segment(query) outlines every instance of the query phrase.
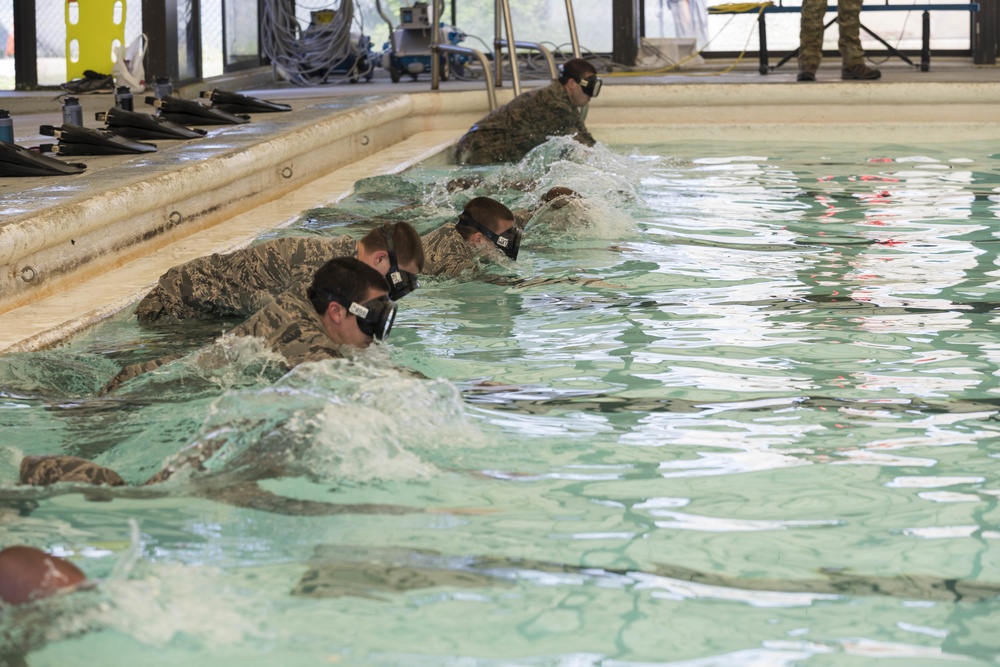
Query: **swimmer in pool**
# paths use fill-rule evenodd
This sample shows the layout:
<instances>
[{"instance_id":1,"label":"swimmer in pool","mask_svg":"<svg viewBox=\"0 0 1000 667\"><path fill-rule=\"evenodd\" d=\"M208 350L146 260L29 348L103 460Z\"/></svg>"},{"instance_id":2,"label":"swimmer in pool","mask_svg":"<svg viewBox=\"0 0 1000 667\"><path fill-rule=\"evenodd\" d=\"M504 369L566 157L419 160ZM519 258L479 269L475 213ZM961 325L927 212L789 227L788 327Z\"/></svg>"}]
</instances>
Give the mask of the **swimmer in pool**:
<instances>
[{"instance_id":1,"label":"swimmer in pool","mask_svg":"<svg viewBox=\"0 0 1000 667\"><path fill-rule=\"evenodd\" d=\"M448 223L421 237L425 253L425 264L423 273L436 276L455 277L465 274L474 274L478 269L478 260L491 261L502 254L512 260L517 258L521 241L521 230L516 226L513 212L505 205L488 197L476 197L468 201L454 224Z\"/></svg>"},{"instance_id":2,"label":"swimmer in pool","mask_svg":"<svg viewBox=\"0 0 1000 667\"><path fill-rule=\"evenodd\" d=\"M565 230L570 229L583 221L587 213L582 201L580 194L569 188L561 186L555 186L546 191L535 205L529 208L514 210L515 220L519 228L523 230L531 226L542 226L553 231Z\"/></svg>"},{"instance_id":3,"label":"swimmer in pool","mask_svg":"<svg viewBox=\"0 0 1000 667\"><path fill-rule=\"evenodd\" d=\"M297 285L306 284L323 264L334 257L355 257L385 276L390 284L389 296L394 302L419 287L417 275L424 268L424 252L420 237L411 225L405 222L385 222L357 240L348 235L332 237L294 236L274 239L223 255L215 254L198 258L172 268L160 277L157 286L140 301L135 312L140 323L148 325L192 318L247 318L276 299L280 294Z\"/></svg>"},{"instance_id":4,"label":"swimmer in pool","mask_svg":"<svg viewBox=\"0 0 1000 667\"><path fill-rule=\"evenodd\" d=\"M389 285L377 270L352 257L341 257L327 262L316 272L308 289L300 287L287 290L226 335L255 337L263 340L271 350L282 355L288 368L307 362L344 357L342 347L366 348L376 339L383 340L390 332L396 313L395 303L388 297ZM125 382L153 370L180 357L175 355L127 366L105 385L100 394L107 394Z\"/></svg>"},{"instance_id":5,"label":"swimmer in pool","mask_svg":"<svg viewBox=\"0 0 1000 667\"><path fill-rule=\"evenodd\" d=\"M554 136L571 136L585 146L593 146L596 142L585 125L581 111L599 94L602 84L593 65L581 58L574 58L562 65L559 78L546 87L524 92L505 105L496 109L474 124L459 141L457 147L457 161L461 164L486 164L519 161L532 149Z\"/></svg>"},{"instance_id":6,"label":"swimmer in pool","mask_svg":"<svg viewBox=\"0 0 1000 667\"><path fill-rule=\"evenodd\" d=\"M329 261L317 272L308 290L303 295L294 289L284 293L229 334L258 337L284 357L288 366L343 356L344 348L366 348L376 339L383 340L388 336L395 314L395 304L387 297L388 285L379 272L354 258L337 258ZM257 487L257 480L286 475L290 464L300 459L294 448L306 446L281 431L267 434L252 446L240 452L227 452L224 470L196 481L196 494L242 506L292 514L337 513L348 511L408 512L416 510L391 506L350 506L347 510L341 506L280 498ZM117 472L81 458L56 455L24 457L20 465L19 483L33 486L48 486L62 482L112 487L125 486L125 481ZM149 486L168 480L181 470L190 473L196 478L207 471L205 464L230 442L224 435L195 444L180 453L166 466L140 486ZM113 381L124 381L151 369L142 365L127 368Z\"/></svg>"}]
</instances>

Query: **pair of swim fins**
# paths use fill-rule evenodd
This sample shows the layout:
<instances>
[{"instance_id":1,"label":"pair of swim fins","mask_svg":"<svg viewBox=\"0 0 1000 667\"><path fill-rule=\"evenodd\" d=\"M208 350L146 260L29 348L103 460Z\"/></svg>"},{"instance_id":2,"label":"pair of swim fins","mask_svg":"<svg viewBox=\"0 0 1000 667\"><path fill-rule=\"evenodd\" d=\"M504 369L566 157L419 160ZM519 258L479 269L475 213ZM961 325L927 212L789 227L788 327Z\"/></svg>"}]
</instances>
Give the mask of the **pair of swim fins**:
<instances>
[{"instance_id":1,"label":"pair of swim fins","mask_svg":"<svg viewBox=\"0 0 1000 667\"><path fill-rule=\"evenodd\" d=\"M133 139L157 140L190 139L201 138L207 134L205 130L189 128L164 118L145 113L125 110L117 107L113 107L107 111L96 114L97 120L105 122L108 131L121 136Z\"/></svg>"},{"instance_id":2,"label":"pair of swim fins","mask_svg":"<svg viewBox=\"0 0 1000 667\"><path fill-rule=\"evenodd\" d=\"M219 125L242 124L249 122L249 116L242 114L235 114L219 109L203 105L196 101L183 99L168 95L162 98L146 97L145 103L156 107L160 116L173 122L188 125Z\"/></svg>"},{"instance_id":3,"label":"pair of swim fins","mask_svg":"<svg viewBox=\"0 0 1000 667\"><path fill-rule=\"evenodd\" d=\"M46 136L53 136L59 140L59 144L44 144L40 146L41 151L67 156L136 154L156 152L157 148L154 144L147 143L123 137L104 131L87 128L71 124L65 124L60 127L48 125L40 126L40 133Z\"/></svg>"},{"instance_id":4,"label":"pair of swim fins","mask_svg":"<svg viewBox=\"0 0 1000 667\"><path fill-rule=\"evenodd\" d=\"M291 105L273 102L253 97L214 88L212 91L201 91L200 97L209 99L213 108L234 114L249 113L266 113L292 111Z\"/></svg>"},{"instance_id":5,"label":"pair of swim fins","mask_svg":"<svg viewBox=\"0 0 1000 667\"><path fill-rule=\"evenodd\" d=\"M12 143L0 142L0 176L7 177L23 177L79 174L86 169L86 165L81 163L67 163L22 147Z\"/></svg>"}]
</instances>

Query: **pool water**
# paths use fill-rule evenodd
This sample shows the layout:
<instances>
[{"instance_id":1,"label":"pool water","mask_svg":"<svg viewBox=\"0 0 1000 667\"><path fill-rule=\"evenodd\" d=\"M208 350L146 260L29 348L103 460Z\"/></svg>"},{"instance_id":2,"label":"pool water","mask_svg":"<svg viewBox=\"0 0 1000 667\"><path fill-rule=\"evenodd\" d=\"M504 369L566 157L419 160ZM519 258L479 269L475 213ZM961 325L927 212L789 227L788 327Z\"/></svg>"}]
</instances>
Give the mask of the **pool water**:
<instances>
[{"instance_id":1,"label":"pool water","mask_svg":"<svg viewBox=\"0 0 1000 667\"><path fill-rule=\"evenodd\" d=\"M401 175L371 179L341 205L307 212L291 233L360 235L375 216L410 220L423 233L448 220L475 194L495 195L513 208L530 205L551 185L570 186L585 196L585 209L571 227L553 210L529 225L518 262L488 267L480 280L429 279L403 302L389 343L348 359L301 366L286 375L254 340L207 342L230 324L143 331L126 312L51 351L0 357L0 544L29 544L69 557L101 585L39 606L51 641L28 655L29 665L176 665L725 666L997 664L1000 603L1000 340L997 336L1000 156L979 145L873 146L708 143L584 148L554 140L513 167L464 169L430 164ZM221 475L263 454L282 457L290 476L260 481L256 508L182 477L145 492L117 491L90 497L77 489L33 490L14 486L22 454L64 453L92 458L140 484L181 448L221 436L229 443L208 465ZM188 355L103 397L95 394L122 364L180 350ZM0 641L14 647L26 631L9 612L0 621ZM447 181L459 175L483 179L473 190L447 191Z\"/></svg>"}]
</instances>

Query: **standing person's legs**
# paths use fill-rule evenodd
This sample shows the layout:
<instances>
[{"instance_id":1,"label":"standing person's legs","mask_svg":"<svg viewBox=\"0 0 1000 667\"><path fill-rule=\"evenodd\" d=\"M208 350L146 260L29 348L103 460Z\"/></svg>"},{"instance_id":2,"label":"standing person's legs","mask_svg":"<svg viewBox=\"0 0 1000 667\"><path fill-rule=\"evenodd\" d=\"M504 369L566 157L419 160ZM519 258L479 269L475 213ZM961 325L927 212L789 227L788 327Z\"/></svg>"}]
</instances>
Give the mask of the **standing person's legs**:
<instances>
[{"instance_id":1,"label":"standing person's legs","mask_svg":"<svg viewBox=\"0 0 1000 667\"><path fill-rule=\"evenodd\" d=\"M800 44L798 58L798 72L797 81L814 81L816 72L822 59L822 48L824 28L824 19L827 8L826 0L803 0L801 9L800 32Z\"/></svg>"},{"instance_id":2,"label":"standing person's legs","mask_svg":"<svg viewBox=\"0 0 1000 667\"><path fill-rule=\"evenodd\" d=\"M862 0L838 0L839 48L842 60L842 79L876 79L880 77L879 70L867 67L865 63L865 53L860 42L860 13L862 5Z\"/></svg>"}]
</instances>

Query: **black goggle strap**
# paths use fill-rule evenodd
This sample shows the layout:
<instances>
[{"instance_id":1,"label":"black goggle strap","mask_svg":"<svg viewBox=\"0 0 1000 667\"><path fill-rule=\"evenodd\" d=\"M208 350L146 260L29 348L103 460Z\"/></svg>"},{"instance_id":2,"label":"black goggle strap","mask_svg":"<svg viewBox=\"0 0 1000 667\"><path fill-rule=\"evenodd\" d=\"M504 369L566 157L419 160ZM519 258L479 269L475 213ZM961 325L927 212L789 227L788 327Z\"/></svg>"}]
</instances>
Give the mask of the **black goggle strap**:
<instances>
[{"instance_id":1,"label":"black goggle strap","mask_svg":"<svg viewBox=\"0 0 1000 667\"><path fill-rule=\"evenodd\" d=\"M581 80L575 79L585 94L589 97L597 97L602 87L602 80L595 74L587 77ZM560 84L564 85L572 78L565 73L562 65L559 65L559 75L558 80Z\"/></svg>"},{"instance_id":2,"label":"black goggle strap","mask_svg":"<svg viewBox=\"0 0 1000 667\"><path fill-rule=\"evenodd\" d=\"M365 334L379 340L383 340L388 337L395 318L396 306L387 296L378 297L363 304L348 300L328 290L321 289L316 291L318 296L331 302L335 302L346 308L350 314L354 315L358 322L359 329Z\"/></svg>"},{"instance_id":3,"label":"black goggle strap","mask_svg":"<svg viewBox=\"0 0 1000 667\"><path fill-rule=\"evenodd\" d=\"M386 295L361 304L353 302L347 307L349 312L358 319L359 327L363 333L371 336L380 341L387 338L394 322L396 311L396 306Z\"/></svg>"},{"instance_id":4,"label":"black goggle strap","mask_svg":"<svg viewBox=\"0 0 1000 667\"><path fill-rule=\"evenodd\" d=\"M477 222L464 211L456 222L456 226L464 225L474 228L485 236L510 259L516 260L520 243L521 233L516 224L509 230L503 234L499 235Z\"/></svg>"},{"instance_id":5,"label":"black goggle strap","mask_svg":"<svg viewBox=\"0 0 1000 667\"><path fill-rule=\"evenodd\" d=\"M587 77L579 82L582 90L587 96L593 98L598 96L602 86L602 80L596 75L592 75Z\"/></svg>"},{"instance_id":6,"label":"black goggle strap","mask_svg":"<svg viewBox=\"0 0 1000 667\"><path fill-rule=\"evenodd\" d=\"M383 225L381 232L386 242L387 251L390 263L390 269L386 277L390 282L390 299L396 300L418 288L419 284L417 276L400 268L394 246L393 238L399 223L393 223L387 227Z\"/></svg>"}]
</instances>

